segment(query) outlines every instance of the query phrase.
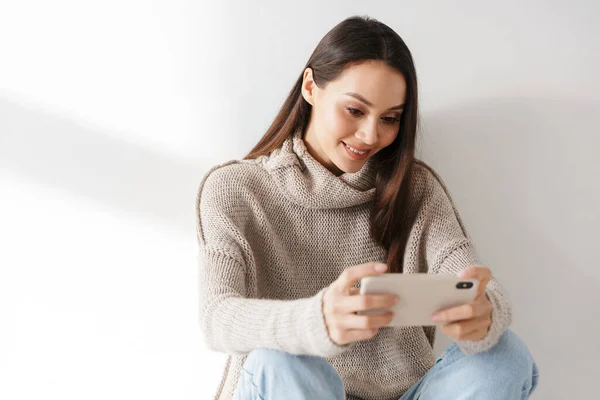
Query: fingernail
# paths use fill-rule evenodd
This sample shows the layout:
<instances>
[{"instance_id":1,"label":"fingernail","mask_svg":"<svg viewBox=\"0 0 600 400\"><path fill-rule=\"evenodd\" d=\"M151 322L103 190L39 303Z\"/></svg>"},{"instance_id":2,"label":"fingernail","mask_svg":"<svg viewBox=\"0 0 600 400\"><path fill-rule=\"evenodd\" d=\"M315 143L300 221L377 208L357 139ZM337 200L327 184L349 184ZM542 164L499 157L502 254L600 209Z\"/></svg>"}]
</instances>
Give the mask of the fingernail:
<instances>
[{"instance_id":1,"label":"fingernail","mask_svg":"<svg viewBox=\"0 0 600 400\"><path fill-rule=\"evenodd\" d=\"M440 318L439 314L435 314L432 316L432 320L435 321L441 320L440 319Z\"/></svg>"},{"instance_id":2,"label":"fingernail","mask_svg":"<svg viewBox=\"0 0 600 400\"><path fill-rule=\"evenodd\" d=\"M383 264L376 264L375 266L375 270L380 271L385 271L387 269L387 265Z\"/></svg>"},{"instance_id":3,"label":"fingernail","mask_svg":"<svg viewBox=\"0 0 600 400\"><path fill-rule=\"evenodd\" d=\"M394 304L400 303L399 302L400 300L399 296L396 296L394 299Z\"/></svg>"}]
</instances>

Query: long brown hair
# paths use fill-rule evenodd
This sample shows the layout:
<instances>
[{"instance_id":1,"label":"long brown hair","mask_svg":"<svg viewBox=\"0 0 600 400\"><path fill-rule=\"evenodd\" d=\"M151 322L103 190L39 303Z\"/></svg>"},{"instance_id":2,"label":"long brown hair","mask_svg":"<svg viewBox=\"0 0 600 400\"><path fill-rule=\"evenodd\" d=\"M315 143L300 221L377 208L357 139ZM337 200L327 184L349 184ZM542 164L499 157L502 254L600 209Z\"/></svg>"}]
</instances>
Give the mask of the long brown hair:
<instances>
[{"instance_id":1,"label":"long brown hair","mask_svg":"<svg viewBox=\"0 0 600 400\"><path fill-rule=\"evenodd\" d=\"M370 234L376 242L387 250L388 272L402 272L403 258L410 228L414 220L414 213L408 203L410 198L412 170L414 160L418 113L417 77L411 53L401 37L388 26L368 16L352 16L339 23L324 36L313 52L273 122L264 135L244 159L252 159L269 153L280 146L299 127L304 132L308 124L312 106L303 98L301 91L304 69L311 67L316 86L324 88L330 81L334 80L348 67L369 60L380 60L399 71L405 79L407 87L405 106L401 117L399 131L395 141L374 155L377 170L375 182L376 190L375 201L371 213Z\"/></svg>"}]
</instances>

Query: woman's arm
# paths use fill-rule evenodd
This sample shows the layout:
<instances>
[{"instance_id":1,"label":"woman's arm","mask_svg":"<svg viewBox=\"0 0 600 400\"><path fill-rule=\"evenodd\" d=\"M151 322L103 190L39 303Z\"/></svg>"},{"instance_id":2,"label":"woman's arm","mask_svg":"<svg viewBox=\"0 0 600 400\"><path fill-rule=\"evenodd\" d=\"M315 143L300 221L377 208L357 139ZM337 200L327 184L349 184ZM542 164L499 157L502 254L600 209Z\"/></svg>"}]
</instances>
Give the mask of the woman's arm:
<instances>
[{"instance_id":1,"label":"woman's arm","mask_svg":"<svg viewBox=\"0 0 600 400\"><path fill-rule=\"evenodd\" d=\"M208 347L215 350L238 355L245 354L256 348L268 348L281 350L293 354L307 354L325 356L334 356L346 350L350 346L338 346L331 341L327 333L322 312L322 301L323 289L312 297L292 300L253 299L245 297L244 278L244 266L237 260L222 252L204 249L201 253L200 264L200 324Z\"/></svg>"},{"instance_id":2,"label":"woman's arm","mask_svg":"<svg viewBox=\"0 0 600 400\"><path fill-rule=\"evenodd\" d=\"M272 348L295 354L307 354L325 356L334 356L347 350L350 346L337 346L328 336L322 311L322 298L325 288L311 297L292 300L281 300L249 298L248 287L256 287L256 282L251 282L256 276L251 270L253 262L253 254L242 231L245 219L254 211L239 197L244 195L239 188L231 185L232 180L226 169L215 166L202 178L197 199L197 232L200 249L199 253L200 287L200 325L207 344L211 349L237 355L243 355L256 348Z\"/></svg>"},{"instance_id":3,"label":"woman's arm","mask_svg":"<svg viewBox=\"0 0 600 400\"><path fill-rule=\"evenodd\" d=\"M469 266L479 266L483 265L446 186L439 175L431 168L423 164L424 170L418 175L422 178L416 180L424 192L423 201L416 224L421 224L423 239L426 244L426 256L429 272L441 274L457 274ZM471 354L487 350L499 341L500 337L512 322L512 306L506 291L493 275L486 288L486 293L492 305L491 325L488 334L482 340L462 340L456 341L465 354Z\"/></svg>"}]
</instances>

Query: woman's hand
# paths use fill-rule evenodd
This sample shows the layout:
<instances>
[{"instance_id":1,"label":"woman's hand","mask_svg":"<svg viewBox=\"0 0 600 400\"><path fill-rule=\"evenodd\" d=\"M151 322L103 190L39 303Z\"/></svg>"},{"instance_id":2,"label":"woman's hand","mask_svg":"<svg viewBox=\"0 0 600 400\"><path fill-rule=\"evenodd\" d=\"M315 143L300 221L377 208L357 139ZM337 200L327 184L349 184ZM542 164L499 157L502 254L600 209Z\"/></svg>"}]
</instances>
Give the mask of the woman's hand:
<instances>
[{"instance_id":1,"label":"woman's hand","mask_svg":"<svg viewBox=\"0 0 600 400\"><path fill-rule=\"evenodd\" d=\"M376 335L381 327L387 326L391 322L394 313L390 311L376 315L356 315L355 311L388 308L394 305L397 296L392 294L370 295L361 295L358 288L353 287L356 282L367 276L381 275L388 268L385 264L373 262L346 268L340 275L337 280L331 283L325 292L323 298L323 312L328 333L332 341L338 345L345 345L357 341L369 339ZM375 265L384 265L383 270L376 270Z\"/></svg>"},{"instance_id":2,"label":"woman's hand","mask_svg":"<svg viewBox=\"0 0 600 400\"><path fill-rule=\"evenodd\" d=\"M440 327L441 331L455 340L482 340L487 334L491 325L492 304L485 293L486 287L492 276L490 269L482 266L469 266L457 275L462 278L475 278L479 280L479 284L477 296L473 302L456 307L436 312L431 320L438 322L445 322ZM437 320L434 316L438 316Z\"/></svg>"}]
</instances>

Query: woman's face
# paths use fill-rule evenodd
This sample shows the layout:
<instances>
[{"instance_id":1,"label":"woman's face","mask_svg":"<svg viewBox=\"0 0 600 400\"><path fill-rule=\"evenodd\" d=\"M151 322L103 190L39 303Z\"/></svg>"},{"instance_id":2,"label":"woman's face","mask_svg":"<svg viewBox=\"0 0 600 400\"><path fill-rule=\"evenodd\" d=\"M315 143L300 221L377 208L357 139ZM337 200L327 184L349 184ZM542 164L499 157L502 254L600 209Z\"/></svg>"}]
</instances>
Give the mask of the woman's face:
<instances>
[{"instance_id":1,"label":"woman's face","mask_svg":"<svg viewBox=\"0 0 600 400\"><path fill-rule=\"evenodd\" d=\"M312 69L308 68L304 71L302 90L303 98L313 106L304 140L311 155L333 173L338 176L345 172L354 173L361 169L366 160L393 142L397 135L406 93L406 83L403 75L379 60L365 62L347 68L335 81L331 81L325 88L320 88L313 82ZM364 154L357 154L348 149L347 144L357 150L368 151Z\"/></svg>"}]
</instances>

